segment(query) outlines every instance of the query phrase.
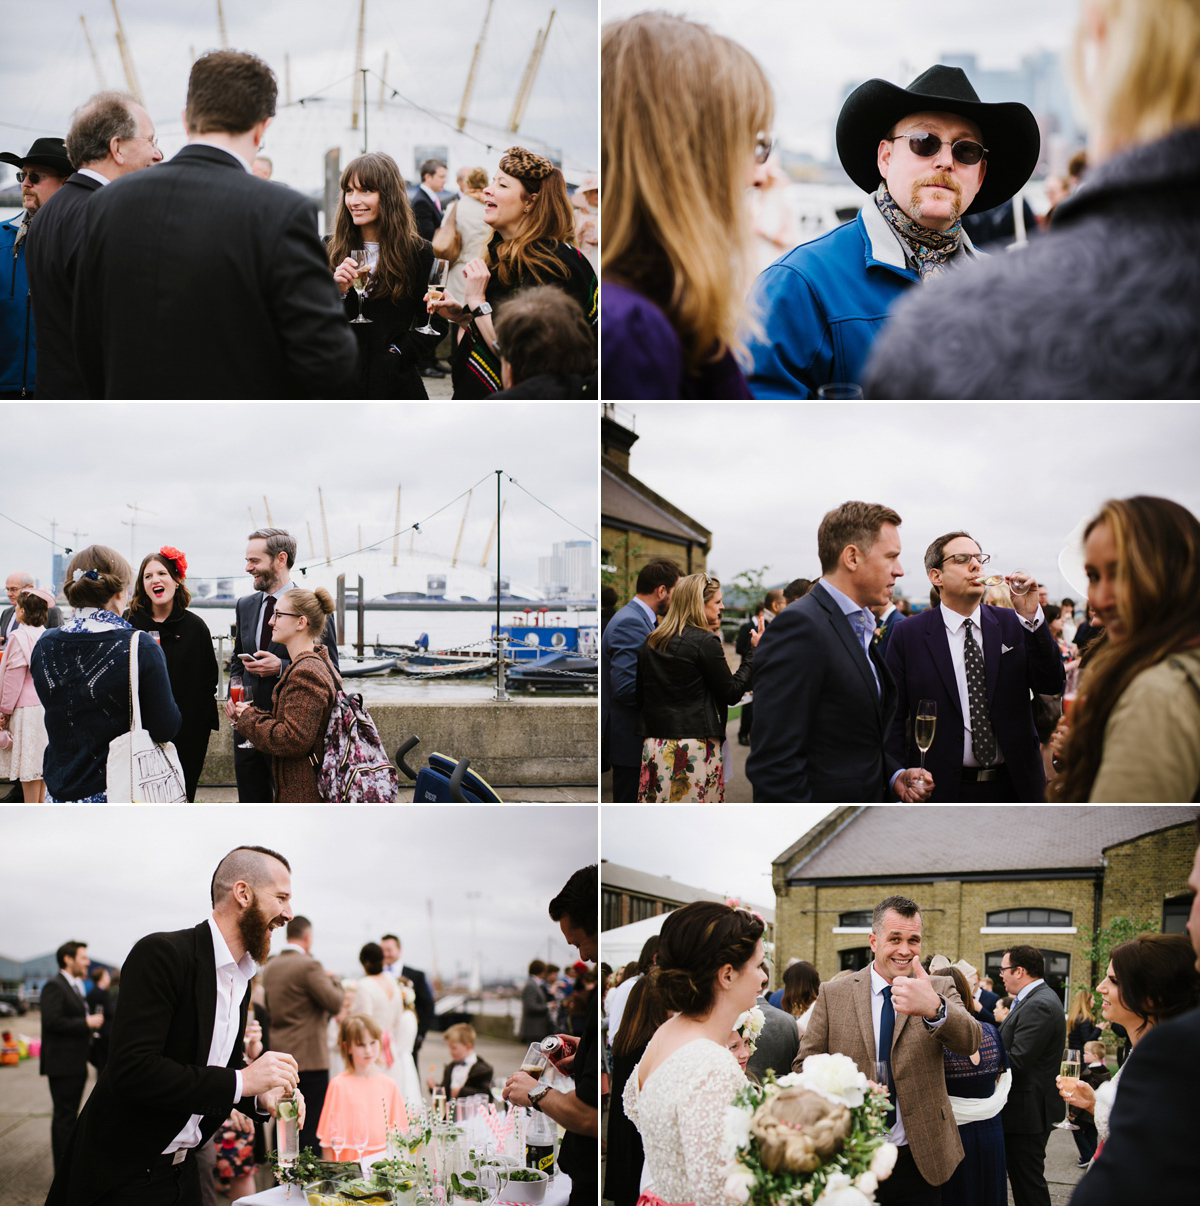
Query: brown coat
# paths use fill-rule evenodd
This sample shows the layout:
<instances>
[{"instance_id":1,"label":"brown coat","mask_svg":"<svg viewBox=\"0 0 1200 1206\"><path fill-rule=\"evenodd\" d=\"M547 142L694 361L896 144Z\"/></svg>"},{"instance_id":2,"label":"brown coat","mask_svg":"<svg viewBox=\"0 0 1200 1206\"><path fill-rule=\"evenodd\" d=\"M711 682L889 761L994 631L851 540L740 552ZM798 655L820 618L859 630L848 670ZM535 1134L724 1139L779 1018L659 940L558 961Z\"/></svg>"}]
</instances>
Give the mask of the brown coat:
<instances>
[{"instance_id":1,"label":"brown coat","mask_svg":"<svg viewBox=\"0 0 1200 1206\"><path fill-rule=\"evenodd\" d=\"M943 1046L960 1055L974 1054L982 1038L981 1026L966 1011L949 977L932 976L932 986L947 1003L947 1019L931 1032L922 1019L896 1013L891 1060L898 1102L907 1139L920 1174L932 1186L946 1183L964 1154L944 1082ZM871 966L848 977L822 984L793 1067L799 1071L806 1056L818 1053L839 1053L850 1057L869 1078L875 1079L876 1046L871 1011Z\"/></svg>"},{"instance_id":2,"label":"brown coat","mask_svg":"<svg viewBox=\"0 0 1200 1206\"><path fill-rule=\"evenodd\" d=\"M344 998L343 990L332 983L319 961L298 950L286 949L268 962L262 972L264 992L270 1019L270 1045L272 1049L290 1054L296 1059L300 1072L327 1069L329 1065L326 1031L329 1016L340 1011Z\"/></svg>"},{"instance_id":3,"label":"brown coat","mask_svg":"<svg viewBox=\"0 0 1200 1206\"><path fill-rule=\"evenodd\" d=\"M329 721L336 697L335 674L326 650L322 647L314 651L302 653L286 667L272 694L272 710L269 714L251 706L243 712L237 723L238 733L252 742L257 749L271 755L277 802L320 802L317 786L317 774L309 759L310 752L321 758Z\"/></svg>"}]
</instances>

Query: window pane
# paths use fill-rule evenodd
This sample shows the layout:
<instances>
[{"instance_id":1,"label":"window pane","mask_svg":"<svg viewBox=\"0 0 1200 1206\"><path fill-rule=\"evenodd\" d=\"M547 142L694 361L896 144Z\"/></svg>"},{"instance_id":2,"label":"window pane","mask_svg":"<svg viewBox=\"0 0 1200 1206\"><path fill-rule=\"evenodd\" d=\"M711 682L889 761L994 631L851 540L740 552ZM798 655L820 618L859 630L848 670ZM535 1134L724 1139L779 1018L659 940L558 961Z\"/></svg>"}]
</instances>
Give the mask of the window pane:
<instances>
[{"instance_id":1,"label":"window pane","mask_svg":"<svg viewBox=\"0 0 1200 1206\"><path fill-rule=\"evenodd\" d=\"M872 910L858 910L839 914L839 927L870 927L872 918Z\"/></svg>"},{"instance_id":2,"label":"window pane","mask_svg":"<svg viewBox=\"0 0 1200 1206\"><path fill-rule=\"evenodd\" d=\"M1164 902L1162 932L1168 934L1184 934L1191 907L1191 897L1184 896L1171 899Z\"/></svg>"},{"instance_id":3,"label":"window pane","mask_svg":"<svg viewBox=\"0 0 1200 1206\"><path fill-rule=\"evenodd\" d=\"M872 957L870 946L843 950L839 952L840 965L839 970L848 970L857 971L869 965Z\"/></svg>"}]
</instances>

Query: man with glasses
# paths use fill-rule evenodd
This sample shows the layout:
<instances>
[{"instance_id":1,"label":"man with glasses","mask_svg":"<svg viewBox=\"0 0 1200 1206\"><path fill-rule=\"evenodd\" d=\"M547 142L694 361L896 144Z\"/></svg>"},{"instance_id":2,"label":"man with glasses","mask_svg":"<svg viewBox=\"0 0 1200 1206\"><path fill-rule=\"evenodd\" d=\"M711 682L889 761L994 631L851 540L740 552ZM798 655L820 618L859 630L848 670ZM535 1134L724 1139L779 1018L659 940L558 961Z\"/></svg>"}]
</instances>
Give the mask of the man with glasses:
<instances>
[{"instance_id":1,"label":"man with glasses","mask_svg":"<svg viewBox=\"0 0 1200 1206\"><path fill-rule=\"evenodd\" d=\"M936 785L929 801L970 803L1045 802L1045 771L1032 713L1030 692L1060 696L1066 683L1062 660L1034 590L1013 594L1013 610L982 604L991 559L967 532L954 531L937 538L926 551L925 566L931 584L940 596L940 605L898 622L890 634L885 661L896 683L899 701L887 740L888 753L903 765L913 766L919 757L914 724L922 700L935 704L937 721L925 763Z\"/></svg>"},{"instance_id":2,"label":"man with glasses","mask_svg":"<svg viewBox=\"0 0 1200 1206\"><path fill-rule=\"evenodd\" d=\"M23 212L20 217L0 224L0 320L0 398L33 398L36 380L36 348L34 319L26 272L26 243L33 215L62 185L73 170L62 139L45 137L35 140L26 156L10 152L0 153L0 160L18 167L17 179L21 186Z\"/></svg>"},{"instance_id":3,"label":"man with glasses","mask_svg":"<svg viewBox=\"0 0 1200 1206\"><path fill-rule=\"evenodd\" d=\"M101 92L91 97L75 112L65 145L70 161L78 167L57 193L38 212L28 237L28 271L41 364L37 385L39 398L87 398L87 393L76 365L72 327L72 313L76 264L83 238L86 208L94 191L123 175L162 162L151 117L133 96L118 92Z\"/></svg>"},{"instance_id":4,"label":"man with glasses","mask_svg":"<svg viewBox=\"0 0 1200 1206\"><path fill-rule=\"evenodd\" d=\"M936 64L904 89L878 78L867 81L848 96L837 122L836 141L841 163L853 181L871 195L855 220L791 251L762 272L753 293L763 317L764 333L745 332L753 361L750 387L757 398L785 399L851 395L856 389L870 348L895 301L910 288L979 255L962 229L963 213L991 209L1018 193L1039 160L1040 138L1034 115L1021 103L982 103L963 70Z\"/></svg>"}]
</instances>

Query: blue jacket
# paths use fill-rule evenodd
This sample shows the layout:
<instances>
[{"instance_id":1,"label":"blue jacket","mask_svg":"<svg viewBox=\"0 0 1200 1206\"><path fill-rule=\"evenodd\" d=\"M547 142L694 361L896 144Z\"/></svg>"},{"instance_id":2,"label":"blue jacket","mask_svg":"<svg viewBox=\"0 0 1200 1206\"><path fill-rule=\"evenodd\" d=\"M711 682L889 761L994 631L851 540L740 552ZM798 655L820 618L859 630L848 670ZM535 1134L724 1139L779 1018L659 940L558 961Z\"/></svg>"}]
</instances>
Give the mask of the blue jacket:
<instances>
[{"instance_id":1,"label":"blue jacket","mask_svg":"<svg viewBox=\"0 0 1200 1206\"><path fill-rule=\"evenodd\" d=\"M601 688L602 740L607 761L620 766L640 765L644 739L638 734L637 685L638 652L655 627L642 604L631 599L613 618L605 629L601 642Z\"/></svg>"},{"instance_id":2,"label":"blue jacket","mask_svg":"<svg viewBox=\"0 0 1200 1206\"><path fill-rule=\"evenodd\" d=\"M7 222L0 223L0 264L3 270L0 285L0 395L33 395L35 379L35 333L26 272L24 240L14 254L14 249L23 214Z\"/></svg>"},{"instance_id":3,"label":"blue jacket","mask_svg":"<svg viewBox=\"0 0 1200 1206\"><path fill-rule=\"evenodd\" d=\"M856 219L785 254L758 277L753 293L765 331L765 339L749 330L742 332L754 362L749 384L756 399L803 399L815 397L821 385L858 383L870 348L897 299L920 280L913 258L869 197ZM962 247L955 260L981 257L964 232Z\"/></svg>"}]
</instances>

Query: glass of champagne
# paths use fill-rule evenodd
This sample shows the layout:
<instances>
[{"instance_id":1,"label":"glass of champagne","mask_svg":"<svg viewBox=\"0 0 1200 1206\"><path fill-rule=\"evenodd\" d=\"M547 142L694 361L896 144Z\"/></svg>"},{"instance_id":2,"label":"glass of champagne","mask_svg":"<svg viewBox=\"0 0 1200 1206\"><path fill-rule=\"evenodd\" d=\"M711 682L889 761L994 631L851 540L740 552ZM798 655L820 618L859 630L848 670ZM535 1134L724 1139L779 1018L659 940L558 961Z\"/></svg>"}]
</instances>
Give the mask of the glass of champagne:
<instances>
[{"instance_id":1,"label":"glass of champagne","mask_svg":"<svg viewBox=\"0 0 1200 1206\"><path fill-rule=\"evenodd\" d=\"M936 701L928 700L919 700L914 727L914 734L916 743L920 751L920 780L924 784L924 758L933 741L936 727L937 711Z\"/></svg>"},{"instance_id":2,"label":"glass of champagne","mask_svg":"<svg viewBox=\"0 0 1200 1206\"><path fill-rule=\"evenodd\" d=\"M1013 595L1024 595L1032 588L1036 580L1023 571L1015 571L1006 582L1005 575L993 574L979 577L978 581L985 587L1002 586L1006 585Z\"/></svg>"},{"instance_id":3,"label":"glass of champagne","mask_svg":"<svg viewBox=\"0 0 1200 1206\"><path fill-rule=\"evenodd\" d=\"M431 1094L431 1106L435 1122L443 1123L447 1121L447 1100L445 1088L439 1087L433 1090Z\"/></svg>"},{"instance_id":4,"label":"glass of champagne","mask_svg":"<svg viewBox=\"0 0 1200 1206\"><path fill-rule=\"evenodd\" d=\"M354 280L354 287L358 297L358 316L350 323L355 324L369 323L373 320L365 318L362 313L362 305L372 265L367 248L353 249L349 252L350 258L354 261L356 272Z\"/></svg>"},{"instance_id":5,"label":"glass of champagne","mask_svg":"<svg viewBox=\"0 0 1200 1206\"><path fill-rule=\"evenodd\" d=\"M1082 1062L1080 1050L1067 1048L1064 1050L1061 1066L1059 1091L1061 1096L1068 1101L1075 1091L1080 1075ZM1070 1122L1069 1117L1065 1116L1062 1121L1054 1125L1054 1129L1069 1130L1079 1130L1078 1126Z\"/></svg>"},{"instance_id":6,"label":"glass of champagne","mask_svg":"<svg viewBox=\"0 0 1200 1206\"><path fill-rule=\"evenodd\" d=\"M448 277L449 267L449 261L435 258L430 270L425 300L441 300L445 295L445 289ZM413 329L417 333L437 335L441 333L430 323L428 306L427 305L425 325Z\"/></svg>"}]
</instances>

